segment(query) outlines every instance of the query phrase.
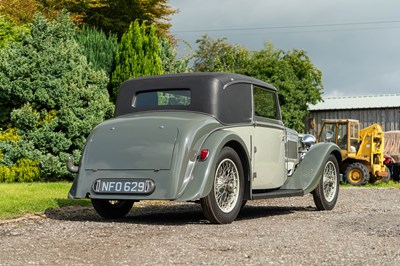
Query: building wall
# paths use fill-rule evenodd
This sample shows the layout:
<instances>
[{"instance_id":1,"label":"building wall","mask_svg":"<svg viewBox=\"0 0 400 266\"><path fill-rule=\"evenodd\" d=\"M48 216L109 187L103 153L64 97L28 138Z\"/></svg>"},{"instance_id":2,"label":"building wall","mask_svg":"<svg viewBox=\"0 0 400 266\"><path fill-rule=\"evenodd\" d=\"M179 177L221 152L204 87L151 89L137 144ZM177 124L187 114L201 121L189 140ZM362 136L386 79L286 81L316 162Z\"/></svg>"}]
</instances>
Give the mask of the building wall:
<instances>
[{"instance_id":1,"label":"building wall","mask_svg":"<svg viewBox=\"0 0 400 266\"><path fill-rule=\"evenodd\" d=\"M400 107L396 108L368 109L354 109L332 110L317 110L311 111L307 119L306 124L306 132L317 136L321 129L322 119L355 119L360 121L360 127L364 128L370 125L377 123L381 125L384 131L400 130ZM311 124L315 124L314 128L313 130Z\"/></svg>"}]
</instances>

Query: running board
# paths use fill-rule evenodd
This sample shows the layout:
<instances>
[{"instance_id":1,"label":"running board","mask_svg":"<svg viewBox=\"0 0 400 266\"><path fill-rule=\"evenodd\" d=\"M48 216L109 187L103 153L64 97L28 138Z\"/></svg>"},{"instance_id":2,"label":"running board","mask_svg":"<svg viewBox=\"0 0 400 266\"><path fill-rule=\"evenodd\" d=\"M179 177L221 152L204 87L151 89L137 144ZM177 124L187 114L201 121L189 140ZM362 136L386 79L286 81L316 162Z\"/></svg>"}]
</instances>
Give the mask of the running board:
<instances>
[{"instance_id":1,"label":"running board","mask_svg":"<svg viewBox=\"0 0 400 266\"><path fill-rule=\"evenodd\" d=\"M270 198L289 197L300 196L304 196L304 191L300 189L283 189L279 190L278 188L278 190L258 192L253 191L252 195L252 199L266 199Z\"/></svg>"}]
</instances>

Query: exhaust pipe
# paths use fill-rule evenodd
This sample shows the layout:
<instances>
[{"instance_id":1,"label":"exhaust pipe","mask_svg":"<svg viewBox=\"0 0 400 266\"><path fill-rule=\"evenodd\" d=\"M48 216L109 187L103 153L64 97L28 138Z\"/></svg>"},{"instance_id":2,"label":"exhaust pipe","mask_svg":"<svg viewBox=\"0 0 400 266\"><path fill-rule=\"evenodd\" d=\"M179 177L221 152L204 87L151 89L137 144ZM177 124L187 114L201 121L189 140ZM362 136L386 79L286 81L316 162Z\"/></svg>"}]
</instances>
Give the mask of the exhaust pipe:
<instances>
[{"instance_id":1,"label":"exhaust pipe","mask_svg":"<svg viewBox=\"0 0 400 266\"><path fill-rule=\"evenodd\" d=\"M69 172L73 173L77 173L79 171L79 167L75 165L74 166L73 159L70 157L69 156L66 160L66 165Z\"/></svg>"}]
</instances>

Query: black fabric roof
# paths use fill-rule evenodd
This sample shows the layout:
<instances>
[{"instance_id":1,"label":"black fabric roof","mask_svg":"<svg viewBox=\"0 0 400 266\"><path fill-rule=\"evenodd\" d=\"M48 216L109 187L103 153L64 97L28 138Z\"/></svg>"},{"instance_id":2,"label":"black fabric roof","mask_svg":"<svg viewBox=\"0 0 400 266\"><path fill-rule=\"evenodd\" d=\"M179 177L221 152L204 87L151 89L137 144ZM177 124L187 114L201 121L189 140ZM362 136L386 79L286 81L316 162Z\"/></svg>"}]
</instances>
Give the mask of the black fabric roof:
<instances>
[{"instance_id":1,"label":"black fabric roof","mask_svg":"<svg viewBox=\"0 0 400 266\"><path fill-rule=\"evenodd\" d=\"M237 74L214 72L199 72L197 73L191 73L173 74L142 77L126 81L122 84L117 98L115 116L118 116L143 111L149 111L155 109L141 108L134 108L133 103L137 93L162 89L189 89L191 92L191 104L188 106L161 106L157 107L157 111L166 110L185 110L206 113L214 116L224 123L243 123L250 122L252 115L252 85L256 85L270 90L277 91L273 86L260 80L246 76Z\"/></svg>"}]
</instances>

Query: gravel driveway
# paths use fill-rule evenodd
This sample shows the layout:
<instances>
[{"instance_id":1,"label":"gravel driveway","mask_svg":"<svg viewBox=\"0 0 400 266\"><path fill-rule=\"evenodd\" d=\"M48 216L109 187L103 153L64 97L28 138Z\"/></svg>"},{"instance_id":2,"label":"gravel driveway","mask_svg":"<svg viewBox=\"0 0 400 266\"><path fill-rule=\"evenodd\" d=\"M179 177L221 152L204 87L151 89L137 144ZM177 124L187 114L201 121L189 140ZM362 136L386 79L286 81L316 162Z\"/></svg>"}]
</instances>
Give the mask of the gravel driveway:
<instances>
[{"instance_id":1,"label":"gravel driveway","mask_svg":"<svg viewBox=\"0 0 400 266\"><path fill-rule=\"evenodd\" d=\"M157 204L146 202L137 204L135 210L125 219L109 221L99 218L91 208L73 207L50 211L43 215L35 215L16 220L0 220L0 265L203 265L327 265L400 265L400 189L384 189L350 188L341 190L338 203L333 211L320 212L315 209L312 196L254 201L244 207L234 223L226 225L211 225L205 221L200 208L197 204L164 202Z\"/></svg>"}]
</instances>

